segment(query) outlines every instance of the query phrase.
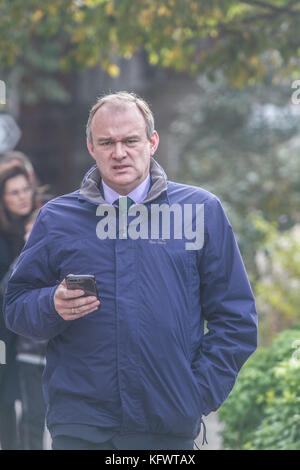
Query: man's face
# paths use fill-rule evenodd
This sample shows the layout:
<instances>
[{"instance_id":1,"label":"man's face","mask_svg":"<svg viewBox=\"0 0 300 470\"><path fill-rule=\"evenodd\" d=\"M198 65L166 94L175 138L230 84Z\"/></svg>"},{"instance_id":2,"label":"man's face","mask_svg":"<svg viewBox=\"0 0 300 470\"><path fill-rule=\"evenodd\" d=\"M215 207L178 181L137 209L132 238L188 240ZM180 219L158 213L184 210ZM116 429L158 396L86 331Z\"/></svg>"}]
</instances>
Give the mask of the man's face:
<instances>
[{"instance_id":1,"label":"man's face","mask_svg":"<svg viewBox=\"0 0 300 470\"><path fill-rule=\"evenodd\" d=\"M146 177L149 171L150 163L150 159L157 149L159 141L158 135L155 131L150 140L146 136L146 124L143 116L137 106L133 103L123 103L119 105L107 103L98 109L94 116L91 124L92 144L87 140L88 150L96 162L102 178L105 183L121 195L126 195L141 183Z\"/></svg>"}]
</instances>

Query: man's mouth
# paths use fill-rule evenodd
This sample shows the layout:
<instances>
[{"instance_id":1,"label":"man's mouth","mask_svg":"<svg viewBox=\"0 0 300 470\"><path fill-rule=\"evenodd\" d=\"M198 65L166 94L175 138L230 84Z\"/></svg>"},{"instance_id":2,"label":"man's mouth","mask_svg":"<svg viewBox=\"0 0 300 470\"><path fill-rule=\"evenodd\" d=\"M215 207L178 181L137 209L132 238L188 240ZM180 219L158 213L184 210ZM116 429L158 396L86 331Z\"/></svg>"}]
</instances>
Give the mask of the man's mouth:
<instances>
[{"instance_id":1,"label":"man's mouth","mask_svg":"<svg viewBox=\"0 0 300 470\"><path fill-rule=\"evenodd\" d=\"M122 171L127 169L131 166L127 165L123 165L119 164L121 165L113 165L113 170L118 171Z\"/></svg>"}]
</instances>

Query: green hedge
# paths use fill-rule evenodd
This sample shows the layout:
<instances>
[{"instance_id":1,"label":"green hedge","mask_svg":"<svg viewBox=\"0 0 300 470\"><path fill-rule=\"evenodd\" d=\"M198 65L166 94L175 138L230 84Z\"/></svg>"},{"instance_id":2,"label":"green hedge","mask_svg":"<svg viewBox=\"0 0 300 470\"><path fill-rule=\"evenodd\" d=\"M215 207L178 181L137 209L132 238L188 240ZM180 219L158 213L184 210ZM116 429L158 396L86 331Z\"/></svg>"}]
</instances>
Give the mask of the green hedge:
<instances>
[{"instance_id":1,"label":"green hedge","mask_svg":"<svg viewBox=\"0 0 300 470\"><path fill-rule=\"evenodd\" d=\"M300 450L300 327L284 331L277 335L270 347L258 349L248 361L241 371L234 389L219 411L219 416L224 425L222 435L224 448L232 449L271 450Z\"/></svg>"}]
</instances>

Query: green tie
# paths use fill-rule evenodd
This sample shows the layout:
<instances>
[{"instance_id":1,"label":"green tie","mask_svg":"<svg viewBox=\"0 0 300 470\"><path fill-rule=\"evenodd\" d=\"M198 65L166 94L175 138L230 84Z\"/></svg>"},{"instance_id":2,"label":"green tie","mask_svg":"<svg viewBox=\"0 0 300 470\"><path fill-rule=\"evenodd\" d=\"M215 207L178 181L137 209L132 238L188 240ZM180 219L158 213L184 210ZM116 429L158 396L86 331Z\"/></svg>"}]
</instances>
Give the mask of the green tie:
<instances>
[{"instance_id":1,"label":"green tie","mask_svg":"<svg viewBox=\"0 0 300 470\"><path fill-rule=\"evenodd\" d=\"M126 202L127 210L128 211L131 205L134 204L134 201L130 198L126 196L123 196L115 200L113 204L117 205L118 209L119 207L121 199L122 201L122 206L125 207L123 200L125 201L126 198Z\"/></svg>"}]
</instances>

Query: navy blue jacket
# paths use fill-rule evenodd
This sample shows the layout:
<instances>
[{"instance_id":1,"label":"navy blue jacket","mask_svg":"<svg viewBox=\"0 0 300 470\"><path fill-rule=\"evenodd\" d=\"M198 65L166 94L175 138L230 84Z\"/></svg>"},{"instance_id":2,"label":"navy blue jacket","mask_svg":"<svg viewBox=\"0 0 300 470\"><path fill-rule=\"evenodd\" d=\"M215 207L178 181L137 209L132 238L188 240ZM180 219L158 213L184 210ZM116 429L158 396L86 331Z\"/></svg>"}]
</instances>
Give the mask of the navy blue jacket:
<instances>
[{"instance_id":1,"label":"navy blue jacket","mask_svg":"<svg viewBox=\"0 0 300 470\"><path fill-rule=\"evenodd\" d=\"M170 229L170 238L99 238L99 222L108 215L98 210L105 202L99 190L100 176L97 168L93 167L84 180L81 189L48 202L41 210L32 232L9 283L5 301L5 316L8 327L17 333L30 337L49 340L47 352L47 364L44 376L44 390L48 406L47 421L48 427L59 424L89 424L117 430L122 434L141 433L167 434L195 438L199 432L201 417L218 408L227 397L235 383L239 369L256 348L257 330L255 303L232 228L217 197L203 189L167 181L165 173L153 158L150 166L151 187L143 204L147 209L149 226L152 204L178 205L183 209L189 204L194 206L204 204L204 244L197 249L187 249L187 237L176 238ZM96 311L75 321L64 321L54 309L53 296L58 283L68 274L95 274L102 306ZM135 219L129 212L128 223ZM196 226L194 210L192 224ZM207 320L205 333L203 324Z\"/></svg>"}]
</instances>

